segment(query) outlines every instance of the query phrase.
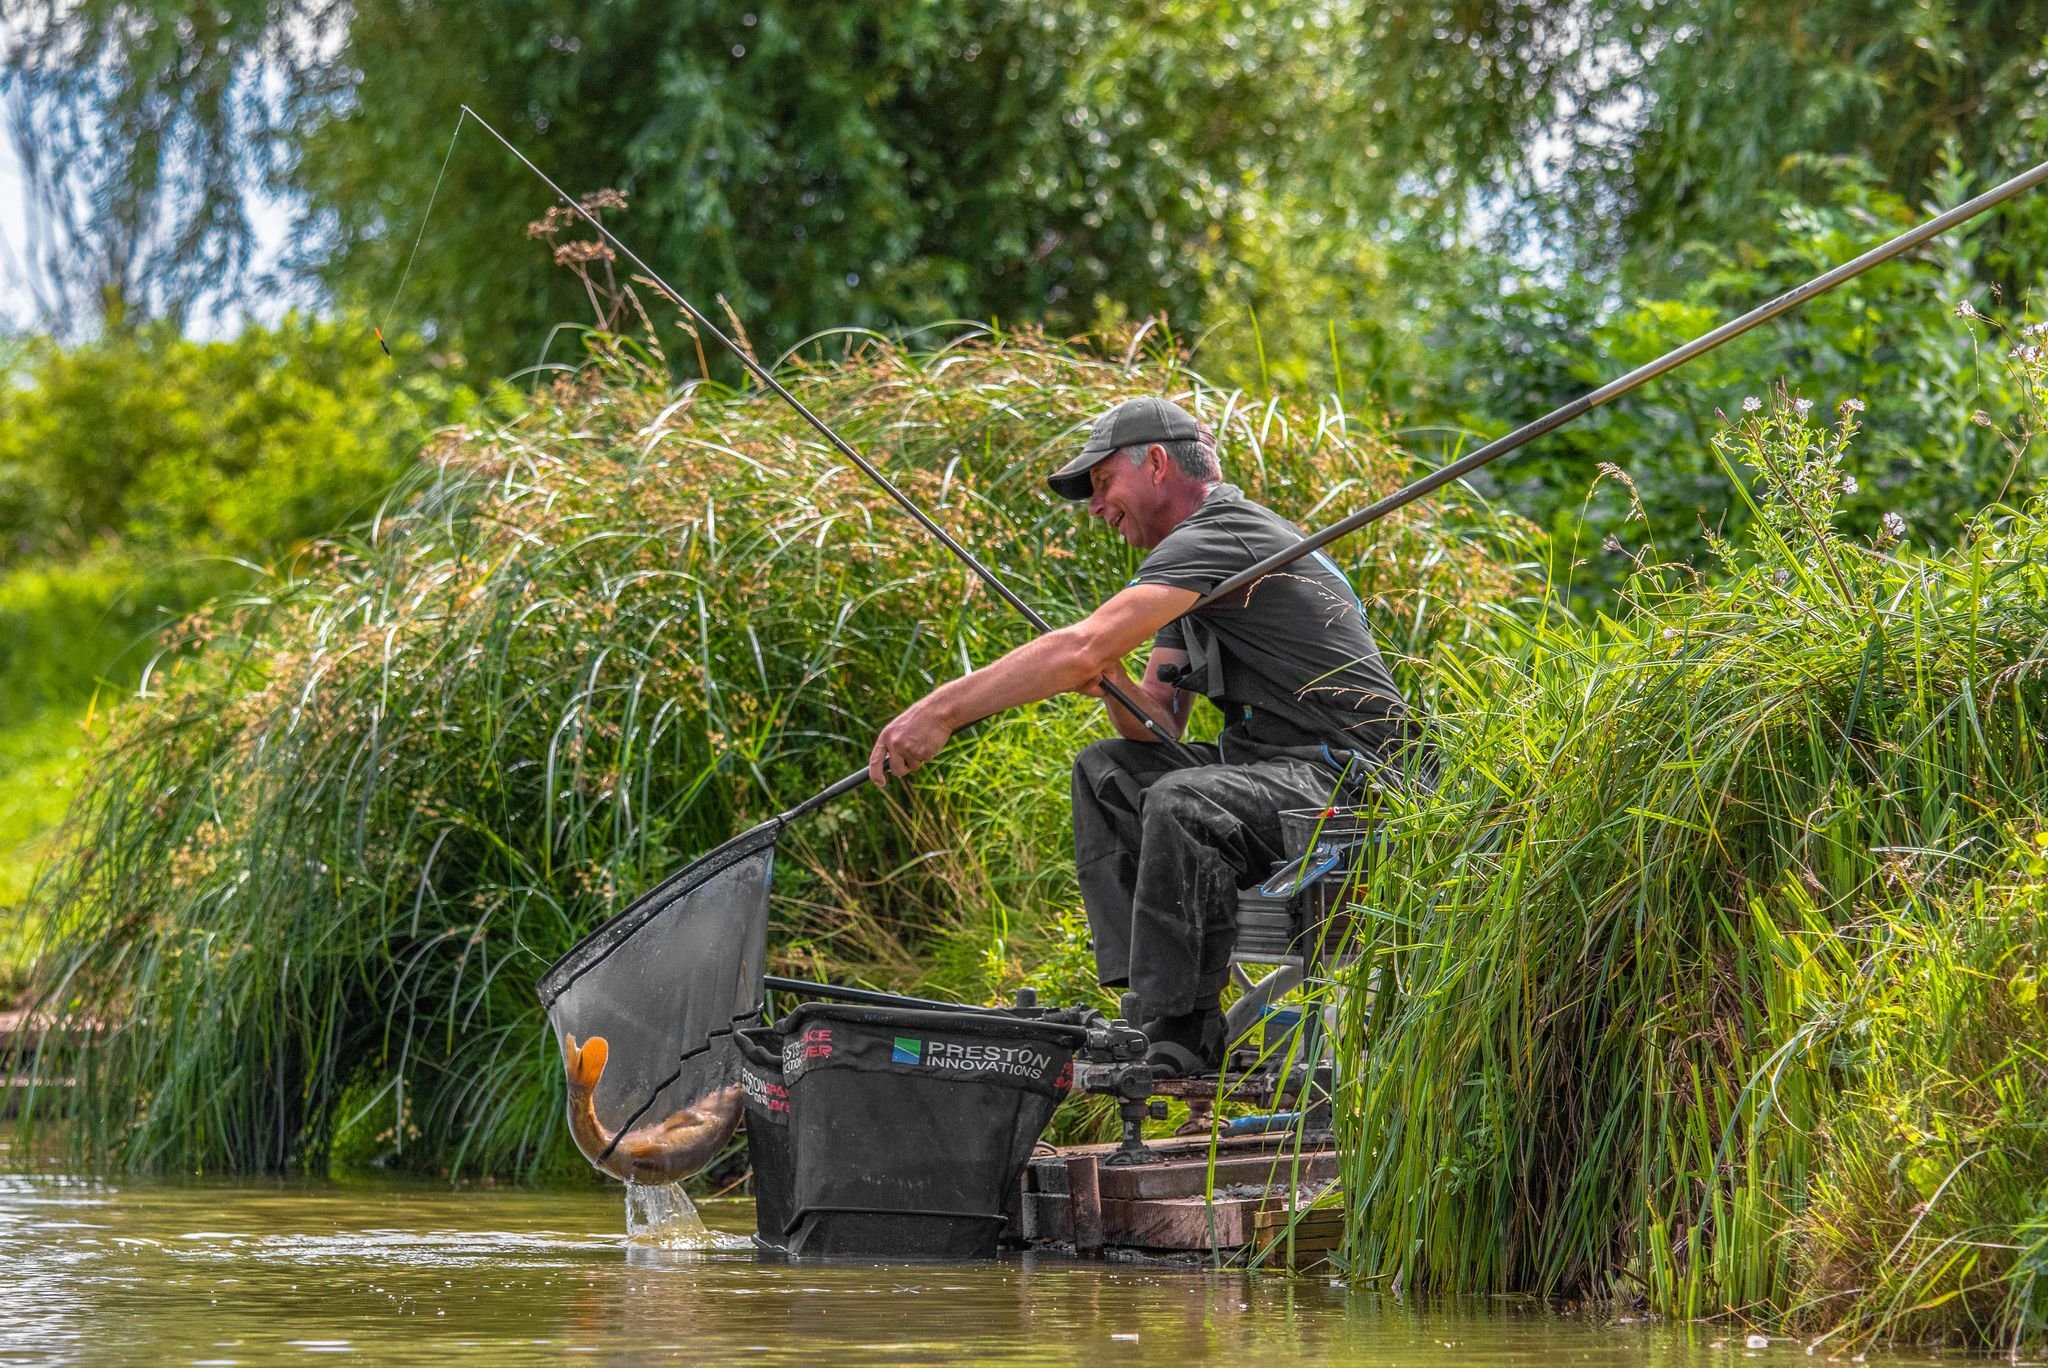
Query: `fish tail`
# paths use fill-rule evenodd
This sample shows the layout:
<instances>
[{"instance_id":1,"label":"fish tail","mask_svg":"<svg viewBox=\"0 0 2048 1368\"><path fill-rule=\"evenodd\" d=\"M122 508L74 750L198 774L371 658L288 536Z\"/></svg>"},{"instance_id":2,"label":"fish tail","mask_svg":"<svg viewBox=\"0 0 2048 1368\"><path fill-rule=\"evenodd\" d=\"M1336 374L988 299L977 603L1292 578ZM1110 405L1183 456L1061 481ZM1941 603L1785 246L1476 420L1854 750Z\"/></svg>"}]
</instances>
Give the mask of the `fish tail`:
<instances>
[{"instance_id":1,"label":"fish tail","mask_svg":"<svg viewBox=\"0 0 2048 1368\"><path fill-rule=\"evenodd\" d=\"M588 1092L595 1088L605 1068L608 1057L608 1041L602 1036L592 1036L579 1048L573 1035L564 1034L564 1066L570 1088Z\"/></svg>"}]
</instances>

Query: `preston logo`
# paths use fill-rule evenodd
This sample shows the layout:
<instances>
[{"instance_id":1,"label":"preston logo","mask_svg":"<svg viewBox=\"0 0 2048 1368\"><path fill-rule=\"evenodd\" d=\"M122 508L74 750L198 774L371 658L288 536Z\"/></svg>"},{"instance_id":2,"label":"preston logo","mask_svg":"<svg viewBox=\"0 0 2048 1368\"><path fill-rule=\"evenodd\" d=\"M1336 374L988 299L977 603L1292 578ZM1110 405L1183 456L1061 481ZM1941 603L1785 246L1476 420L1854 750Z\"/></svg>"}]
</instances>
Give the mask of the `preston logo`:
<instances>
[{"instance_id":1,"label":"preston logo","mask_svg":"<svg viewBox=\"0 0 2048 1368\"><path fill-rule=\"evenodd\" d=\"M893 1038L892 1063L915 1066L922 1063L922 1053L924 1042L918 1039L898 1036Z\"/></svg>"}]
</instances>

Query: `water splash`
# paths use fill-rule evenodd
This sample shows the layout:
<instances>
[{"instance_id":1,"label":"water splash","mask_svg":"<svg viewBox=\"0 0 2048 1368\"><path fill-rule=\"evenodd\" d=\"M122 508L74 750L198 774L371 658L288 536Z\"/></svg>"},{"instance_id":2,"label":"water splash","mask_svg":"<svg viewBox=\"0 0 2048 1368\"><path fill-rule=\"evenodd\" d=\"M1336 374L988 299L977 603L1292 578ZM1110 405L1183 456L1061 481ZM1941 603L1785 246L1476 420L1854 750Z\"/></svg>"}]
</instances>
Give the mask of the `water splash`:
<instances>
[{"instance_id":1,"label":"water splash","mask_svg":"<svg viewBox=\"0 0 2048 1368\"><path fill-rule=\"evenodd\" d=\"M713 1230L707 1226L680 1182L648 1185L625 1183L625 1206L629 1244L658 1249L715 1251L751 1248L751 1242L746 1236Z\"/></svg>"}]
</instances>

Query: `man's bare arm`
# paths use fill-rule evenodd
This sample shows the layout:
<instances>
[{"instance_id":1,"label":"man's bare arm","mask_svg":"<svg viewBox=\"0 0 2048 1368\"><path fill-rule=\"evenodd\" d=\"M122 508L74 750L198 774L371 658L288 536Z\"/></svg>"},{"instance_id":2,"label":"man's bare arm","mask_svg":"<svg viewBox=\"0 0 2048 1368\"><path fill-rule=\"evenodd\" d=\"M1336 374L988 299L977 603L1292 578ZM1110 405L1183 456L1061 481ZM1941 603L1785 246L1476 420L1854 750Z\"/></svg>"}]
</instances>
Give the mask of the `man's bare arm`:
<instances>
[{"instance_id":1,"label":"man's bare arm","mask_svg":"<svg viewBox=\"0 0 2048 1368\"><path fill-rule=\"evenodd\" d=\"M1121 669L1107 676L1147 712L1159 730L1154 733L1097 685L1083 685L1079 691L1101 698L1112 724L1122 737L1143 742L1161 741L1160 733L1177 740L1184 732L1187 720L1184 700L1176 689L1159 678L1162 667L1184 665L1188 658L1186 651L1169 648L1156 648L1151 652L1142 681L1131 681Z\"/></svg>"},{"instance_id":2,"label":"man's bare arm","mask_svg":"<svg viewBox=\"0 0 2048 1368\"><path fill-rule=\"evenodd\" d=\"M1200 596L1192 591L1156 585L1133 585L1115 595L1084 620L1028 642L982 668L940 686L885 726L871 751L869 771L875 783L885 785L888 775L910 773L930 759L960 727L1008 709L1086 687L1106 674L1116 679L1126 678L1121 661L1191 606Z\"/></svg>"}]
</instances>

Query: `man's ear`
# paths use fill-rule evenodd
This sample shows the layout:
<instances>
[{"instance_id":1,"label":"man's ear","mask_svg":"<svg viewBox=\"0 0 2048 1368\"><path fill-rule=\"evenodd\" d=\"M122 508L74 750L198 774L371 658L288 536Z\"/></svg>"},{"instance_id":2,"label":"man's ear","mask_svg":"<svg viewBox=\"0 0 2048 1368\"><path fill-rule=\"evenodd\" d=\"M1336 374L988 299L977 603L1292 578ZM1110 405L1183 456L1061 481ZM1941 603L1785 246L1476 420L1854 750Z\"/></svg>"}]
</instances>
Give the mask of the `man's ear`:
<instances>
[{"instance_id":1,"label":"man's ear","mask_svg":"<svg viewBox=\"0 0 2048 1368\"><path fill-rule=\"evenodd\" d=\"M1168 476L1171 466L1171 457L1162 445L1155 443L1148 447L1146 455L1149 472L1155 485L1163 483Z\"/></svg>"}]
</instances>

